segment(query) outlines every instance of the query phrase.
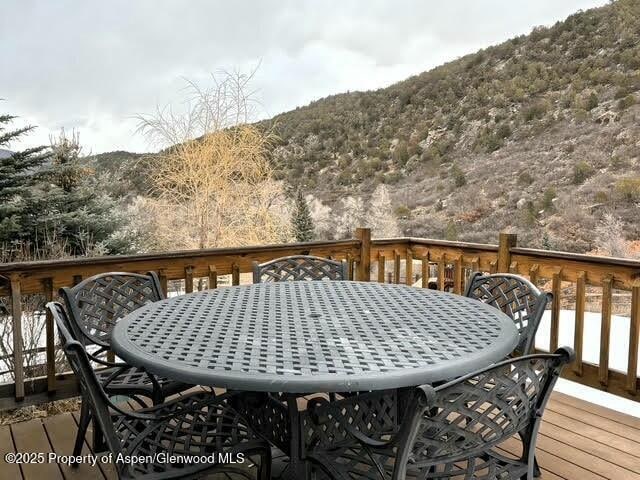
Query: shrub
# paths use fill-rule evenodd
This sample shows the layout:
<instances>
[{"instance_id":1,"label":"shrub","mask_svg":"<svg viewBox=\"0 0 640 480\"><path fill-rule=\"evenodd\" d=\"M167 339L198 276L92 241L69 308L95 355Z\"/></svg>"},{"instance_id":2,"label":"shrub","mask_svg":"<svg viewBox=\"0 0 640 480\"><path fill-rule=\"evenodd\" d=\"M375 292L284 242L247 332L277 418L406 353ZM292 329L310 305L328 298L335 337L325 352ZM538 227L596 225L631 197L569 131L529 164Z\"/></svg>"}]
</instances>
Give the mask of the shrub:
<instances>
[{"instance_id":1,"label":"shrub","mask_svg":"<svg viewBox=\"0 0 640 480\"><path fill-rule=\"evenodd\" d=\"M628 95L618 100L617 104L617 108L622 111L623 110L625 110L635 104L635 97L632 95Z\"/></svg>"},{"instance_id":2,"label":"shrub","mask_svg":"<svg viewBox=\"0 0 640 480\"><path fill-rule=\"evenodd\" d=\"M523 185L530 185L532 184L534 180L530 173L526 171L524 171L519 175L518 180L518 184Z\"/></svg>"},{"instance_id":3,"label":"shrub","mask_svg":"<svg viewBox=\"0 0 640 480\"><path fill-rule=\"evenodd\" d=\"M554 187L550 187L545 190L545 191L543 195L542 206L543 209L549 211L547 210L552 210L554 206L553 201L553 200L556 196L556 191Z\"/></svg>"},{"instance_id":4,"label":"shrub","mask_svg":"<svg viewBox=\"0 0 640 480\"><path fill-rule=\"evenodd\" d=\"M453 177L455 187L461 187L467 184L466 176L460 167L454 164L451 169L451 173Z\"/></svg>"},{"instance_id":5,"label":"shrub","mask_svg":"<svg viewBox=\"0 0 640 480\"><path fill-rule=\"evenodd\" d=\"M510 137L512 135L512 131L509 125L505 123L501 123L496 129L495 134L495 136L501 139L505 139Z\"/></svg>"},{"instance_id":6,"label":"shrub","mask_svg":"<svg viewBox=\"0 0 640 480\"><path fill-rule=\"evenodd\" d=\"M451 241L456 241L458 237L458 233L457 228L454 222L453 221L449 221L446 227L445 232L445 239Z\"/></svg>"},{"instance_id":7,"label":"shrub","mask_svg":"<svg viewBox=\"0 0 640 480\"><path fill-rule=\"evenodd\" d=\"M629 166L629 162L625 159L617 155L611 158L611 163L610 165L612 169L616 170L620 170L628 167Z\"/></svg>"},{"instance_id":8,"label":"shrub","mask_svg":"<svg viewBox=\"0 0 640 480\"><path fill-rule=\"evenodd\" d=\"M384 183L389 184L394 184L400 181L402 177L402 175L398 172L389 172L391 173L387 173L384 177Z\"/></svg>"},{"instance_id":9,"label":"shrub","mask_svg":"<svg viewBox=\"0 0 640 480\"><path fill-rule=\"evenodd\" d=\"M398 218L406 218L410 217L411 213L411 209L409 208L405 205L399 205L395 210L394 212Z\"/></svg>"},{"instance_id":10,"label":"shrub","mask_svg":"<svg viewBox=\"0 0 640 480\"><path fill-rule=\"evenodd\" d=\"M595 193L594 197L594 201L598 203L606 203L609 199L609 198L608 194L604 191L599 191Z\"/></svg>"},{"instance_id":11,"label":"shrub","mask_svg":"<svg viewBox=\"0 0 640 480\"><path fill-rule=\"evenodd\" d=\"M577 185L584 183L594 172L593 167L584 161L580 161L574 166L573 179L573 183Z\"/></svg>"},{"instance_id":12,"label":"shrub","mask_svg":"<svg viewBox=\"0 0 640 480\"><path fill-rule=\"evenodd\" d=\"M524 108L522 112L523 119L527 122L532 121L536 119L543 118L548 110L549 106L547 102L543 101L539 101Z\"/></svg>"},{"instance_id":13,"label":"shrub","mask_svg":"<svg viewBox=\"0 0 640 480\"><path fill-rule=\"evenodd\" d=\"M587 98L585 102L585 110L590 111L596 107L597 107L599 103L597 94L595 92L591 92L589 96Z\"/></svg>"},{"instance_id":14,"label":"shrub","mask_svg":"<svg viewBox=\"0 0 640 480\"><path fill-rule=\"evenodd\" d=\"M625 178L618 181L615 186L615 191L623 200L631 203L640 200L640 177L628 177L630 178Z\"/></svg>"}]
</instances>

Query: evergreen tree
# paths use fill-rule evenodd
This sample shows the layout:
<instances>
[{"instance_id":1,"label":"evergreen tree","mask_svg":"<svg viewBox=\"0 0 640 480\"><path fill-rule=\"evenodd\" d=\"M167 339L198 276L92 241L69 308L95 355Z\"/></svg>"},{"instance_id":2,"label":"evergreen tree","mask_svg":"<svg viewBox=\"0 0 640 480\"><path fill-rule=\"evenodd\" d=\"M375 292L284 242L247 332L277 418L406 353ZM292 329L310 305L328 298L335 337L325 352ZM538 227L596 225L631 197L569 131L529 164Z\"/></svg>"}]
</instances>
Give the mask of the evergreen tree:
<instances>
[{"instance_id":1,"label":"evergreen tree","mask_svg":"<svg viewBox=\"0 0 640 480\"><path fill-rule=\"evenodd\" d=\"M39 212L34 227L41 237L51 237L64 244L69 253L77 255L126 253L129 249L130 240L117 238L114 234L124 224L124 219L119 212L119 206L100 186L92 169L88 167L81 156L82 149L79 140L79 136L75 132L68 138L63 129L57 138L51 138L51 165L46 175L46 180L34 189L33 202L34 210Z\"/></svg>"},{"instance_id":2,"label":"evergreen tree","mask_svg":"<svg viewBox=\"0 0 640 480\"><path fill-rule=\"evenodd\" d=\"M295 237L298 242L305 242L312 241L315 236L314 226L309 207L303 195L301 190L298 190L296 197L292 218L292 224Z\"/></svg>"},{"instance_id":3,"label":"evergreen tree","mask_svg":"<svg viewBox=\"0 0 640 480\"><path fill-rule=\"evenodd\" d=\"M7 250L12 249L11 244L30 240L33 232L28 228L33 212L31 208L32 187L40 181L44 172L43 164L49 156L48 150L43 146L31 148L16 152L10 151L11 143L32 131L34 127L30 126L11 130L10 124L17 117L0 113L0 248Z\"/></svg>"}]
</instances>

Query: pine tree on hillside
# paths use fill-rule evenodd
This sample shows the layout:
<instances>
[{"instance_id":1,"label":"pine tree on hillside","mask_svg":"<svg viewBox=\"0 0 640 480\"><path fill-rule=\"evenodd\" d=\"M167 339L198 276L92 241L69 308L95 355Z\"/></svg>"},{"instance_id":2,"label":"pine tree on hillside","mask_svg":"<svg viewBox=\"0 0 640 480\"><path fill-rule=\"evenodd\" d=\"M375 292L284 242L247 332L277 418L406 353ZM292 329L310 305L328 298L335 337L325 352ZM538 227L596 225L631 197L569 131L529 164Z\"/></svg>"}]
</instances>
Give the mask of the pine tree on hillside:
<instances>
[{"instance_id":1,"label":"pine tree on hillside","mask_svg":"<svg viewBox=\"0 0 640 480\"><path fill-rule=\"evenodd\" d=\"M292 218L292 224L295 237L298 242L305 242L312 241L315 236L315 231L309 207L303 195L301 190L298 190L296 197Z\"/></svg>"},{"instance_id":2,"label":"pine tree on hillside","mask_svg":"<svg viewBox=\"0 0 640 480\"><path fill-rule=\"evenodd\" d=\"M30 126L11 130L10 124L17 117L1 113L0 118L0 148L7 149L4 155L0 156L0 246L4 249L11 248L10 244L17 241L29 240L31 232L23 227L30 222L30 210L29 206L32 193L32 187L40 181L44 170L42 166L49 156L49 153L45 146L30 148L16 152L9 151L12 142L31 132L34 127Z\"/></svg>"}]
</instances>

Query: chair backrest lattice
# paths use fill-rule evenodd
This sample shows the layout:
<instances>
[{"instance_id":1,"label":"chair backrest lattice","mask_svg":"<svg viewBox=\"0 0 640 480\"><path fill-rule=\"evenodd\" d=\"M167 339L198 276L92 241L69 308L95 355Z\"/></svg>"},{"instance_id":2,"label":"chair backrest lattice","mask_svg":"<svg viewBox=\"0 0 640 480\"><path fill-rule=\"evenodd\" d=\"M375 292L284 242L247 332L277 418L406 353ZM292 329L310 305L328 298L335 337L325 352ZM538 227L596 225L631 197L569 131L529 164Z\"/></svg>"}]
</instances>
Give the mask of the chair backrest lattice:
<instances>
[{"instance_id":1,"label":"chair backrest lattice","mask_svg":"<svg viewBox=\"0 0 640 480\"><path fill-rule=\"evenodd\" d=\"M158 277L153 271L145 275L141 274L118 272L112 272L93 276L84 280L74 287L65 287L60 290L61 295L64 299L71 316L71 326L76 338L109 348L111 333L118 320L135 310L149 303L165 299Z\"/></svg>"},{"instance_id":2,"label":"chair backrest lattice","mask_svg":"<svg viewBox=\"0 0 640 480\"><path fill-rule=\"evenodd\" d=\"M253 267L253 279L254 283L276 282L285 281L348 280L348 270L346 261L337 261L319 257L304 255L297 255L295 256L283 257L261 264L254 262Z\"/></svg>"},{"instance_id":3,"label":"chair backrest lattice","mask_svg":"<svg viewBox=\"0 0 640 480\"><path fill-rule=\"evenodd\" d=\"M515 351L520 354L527 354L533 352L535 336L547 304L551 299L551 294L543 293L529 281L517 275L509 274L500 274L484 275L479 272L474 272L470 277L465 295L470 298L476 299L492 306L500 310L512 319L519 333L519 341Z\"/></svg>"}]
</instances>

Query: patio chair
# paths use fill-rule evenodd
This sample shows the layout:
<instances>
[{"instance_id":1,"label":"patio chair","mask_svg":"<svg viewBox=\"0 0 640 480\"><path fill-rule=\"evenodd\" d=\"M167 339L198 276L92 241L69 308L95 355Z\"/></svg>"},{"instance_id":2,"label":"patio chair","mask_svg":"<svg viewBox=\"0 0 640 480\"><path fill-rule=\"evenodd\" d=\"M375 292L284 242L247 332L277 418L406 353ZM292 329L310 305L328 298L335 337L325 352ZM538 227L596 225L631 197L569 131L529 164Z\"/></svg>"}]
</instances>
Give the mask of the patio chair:
<instances>
[{"instance_id":1,"label":"patio chair","mask_svg":"<svg viewBox=\"0 0 640 480\"><path fill-rule=\"evenodd\" d=\"M149 397L155 404L163 402L166 397L192 387L191 385L155 376L139 368L120 362L109 361L101 357L111 349L110 342L111 332L119 319L145 305L165 298L157 276L153 271L145 275L132 273L112 272L89 277L73 287L60 288L60 294L64 300L69 313L71 330L76 340L86 346L95 345L97 349L88 353L90 360L107 368L98 372L98 378L106 392L111 395L119 395L131 397L142 406L147 406L139 397Z\"/></svg>"},{"instance_id":2,"label":"patio chair","mask_svg":"<svg viewBox=\"0 0 640 480\"><path fill-rule=\"evenodd\" d=\"M513 320L519 332L519 340L514 352L521 355L533 352L535 345L535 336L547 304L552 298L551 294L542 292L528 280L517 275L509 274L498 274L484 275L480 272L474 272L470 276L465 294L466 297L475 299L499 309Z\"/></svg>"},{"instance_id":3,"label":"patio chair","mask_svg":"<svg viewBox=\"0 0 640 480\"><path fill-rule=\"evenodd\" d=\"M349 280L347 261L336 261L320 257L304 255L297 255L279 258L265 263L259 264L253 261L253 283L288 281L317 280Z\"/></svg>"},{"instance_id":4,"label":"patio chair","mask_svg":"<svg viewBox=\"0 0 640 480\"><path fill-rule=\"evenodd\" d=\"M81 418L79 429L86 431L90 418L94 419L94 427L101 431L100 442L94 442L94 453L110 451L120 478L145 478L162 479L191 477L205 473L224 472L230 474L230 478L255 478L266 480L270 479L271 453L269 445L255 434L229 405L229 394L214 396L205 391L181 396L174 400L144 409L129 411L113 403L105 391L91 366L89 357L84 346L74 338L69 329L69 320L61 304L56 302L49 302L47 307L54 317L65 354L79 382L84 405L88 405L89 416ZM153 459L145 462L118 462L118 456ZM73 455L79 455L82 449L84 434L76 438ZM183 457L184 461L167 459L169 455ZM198 460L189 460L185 455L198 455ZM241 465L240 454L247 460L247 465ZM225 463L220 459L235 460L240 463Z\"/></svg>"},{"instance_id":5,"label":"patio chair","mask_svg":"<svg viewBox=\"0 0 640 480\"><path fill-rule=\"evenodd\" d=\"M303 419L305 430L304 454L310 462L312 478L401 480L454 479L531 479L534 475L534 458L536 439L544 409L563 366L574 359L570 348L560 348L553 354L538 354L509 359L439 386L422 385L415 389L397 434L389 434L385 428L378 434L370 427L378 425L388 408L364 415L375 420L367 423L354 420L355 414L362 416L368 405L385 405L379 398L390 396L389 392L374 392L348 398L332 403L320 400L311 403ZM522 442L521 458L504 455L502 448L508 442Z\"/></svg>"}]
</instances>

